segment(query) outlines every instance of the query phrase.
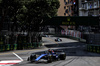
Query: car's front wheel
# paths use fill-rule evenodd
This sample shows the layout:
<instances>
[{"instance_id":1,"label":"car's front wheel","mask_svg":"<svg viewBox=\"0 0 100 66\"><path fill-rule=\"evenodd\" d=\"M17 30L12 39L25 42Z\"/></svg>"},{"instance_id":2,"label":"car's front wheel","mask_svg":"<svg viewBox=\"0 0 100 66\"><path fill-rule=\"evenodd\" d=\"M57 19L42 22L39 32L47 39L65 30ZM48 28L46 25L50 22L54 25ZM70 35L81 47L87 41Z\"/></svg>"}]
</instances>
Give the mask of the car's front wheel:
<instances>
[{"instance_id":1,"label":"car's front wheel","mask_svg":"<svg viewBox=\"0 0 100 66\"><path fill-rule=\"evenodd\" d=\"M29 57L28 56L27 61L29 61Z\"/></svg>"}]
</instances>

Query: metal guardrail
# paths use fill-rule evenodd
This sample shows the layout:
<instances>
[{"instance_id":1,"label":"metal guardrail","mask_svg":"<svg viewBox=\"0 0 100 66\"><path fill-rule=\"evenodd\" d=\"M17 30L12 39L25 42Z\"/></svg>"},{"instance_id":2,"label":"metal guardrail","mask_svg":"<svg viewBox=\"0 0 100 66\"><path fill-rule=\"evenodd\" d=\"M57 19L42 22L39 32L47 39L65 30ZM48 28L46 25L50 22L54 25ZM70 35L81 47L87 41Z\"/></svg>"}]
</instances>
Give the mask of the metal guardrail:
<instances>
[{"instance_id":1,"label":"metal guardrail","mask_svg":"<svg viewBox=\"0 0 100 66\"><path fill-rule=\"evenodd\" d=\"M86 47L87 47L86 50L90 52L100 53L100 45L91 44L87 44Z\"/></svg>"}]
</instances>

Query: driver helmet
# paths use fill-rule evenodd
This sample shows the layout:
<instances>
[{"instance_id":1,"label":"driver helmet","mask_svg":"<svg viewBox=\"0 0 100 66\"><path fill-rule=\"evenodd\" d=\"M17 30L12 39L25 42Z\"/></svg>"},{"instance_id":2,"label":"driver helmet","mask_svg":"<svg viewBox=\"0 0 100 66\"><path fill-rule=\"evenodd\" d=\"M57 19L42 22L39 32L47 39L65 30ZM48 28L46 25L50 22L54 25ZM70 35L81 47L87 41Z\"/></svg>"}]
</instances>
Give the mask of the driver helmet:
<instances>
[{"instance_id":1,"label":"driver helmet","mask_svg":"<svg viewBox=\"0 0 100 66\"><path fill-rule=\"evenodd\" d=\"M50 49L47 51L54 53L54 51Z\"/></svg>"}]
</instances>

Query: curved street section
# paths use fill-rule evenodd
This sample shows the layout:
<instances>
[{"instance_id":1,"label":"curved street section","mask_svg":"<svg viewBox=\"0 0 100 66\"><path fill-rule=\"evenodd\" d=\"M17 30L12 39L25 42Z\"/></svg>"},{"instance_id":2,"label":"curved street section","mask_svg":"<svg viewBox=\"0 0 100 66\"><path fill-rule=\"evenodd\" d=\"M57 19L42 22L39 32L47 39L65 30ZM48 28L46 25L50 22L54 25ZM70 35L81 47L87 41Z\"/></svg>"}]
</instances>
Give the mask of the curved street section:
<instances>
[{"instance_id":1,"label":"curved street section","mask_svg":"<svg viewBox=\"0 0 100 66\"><path fill-rule=\"evenodd\" d=\"M9 66L13 65L14 66L100 66L100 54L89 52L86 51L86 45L85 43L81 43L75 40L70 39L66 38L59 38L63 40L61 42L57 42L53 41L58 37L48 36L50 37L42 37L43 41L43 46L42 46L39 48L32 49L28 50L17 50L6 52L4 52L0 53L0 61L1 61L0 63L5 60L21 60L13 54L13 52L17 54L19 57L23 59L24 60L20 62L15 64L10 64L8 63ZM49 49L63 49L66 53L66 59L64 60L55 61L51 63L46 63L45 61L41 61L37 63L33 62L33 63L28 62L27 60L28 56L32 53L44 53L42 52ZM6 66L8 64L4 65ZM4 66L2 65L0 65L0 66Z\"/></svg>"}]
</instances>

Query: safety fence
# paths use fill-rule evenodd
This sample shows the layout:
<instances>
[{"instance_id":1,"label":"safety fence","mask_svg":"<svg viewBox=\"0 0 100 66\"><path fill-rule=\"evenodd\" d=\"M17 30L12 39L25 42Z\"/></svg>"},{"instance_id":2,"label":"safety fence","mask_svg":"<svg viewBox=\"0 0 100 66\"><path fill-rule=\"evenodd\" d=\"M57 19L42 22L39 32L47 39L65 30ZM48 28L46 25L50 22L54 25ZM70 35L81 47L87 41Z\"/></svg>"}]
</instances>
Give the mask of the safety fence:
<instances>
[{"instance_id":1,"label":"safety fence","mask_svg":"<svg viewBox=\"0 0 100 66\"><path fill-rule=\"evenodd\" d=\"M83 40L85 39L82 38L82 33L78 31L72 30L68 30L64 31L66 30L61 30L61 35L63 35L67 37L68 38L80 41L85 42L87 42Z\"/></svg>"},{"instance_id":2,"label":"safety fence","mask_svg":"<svg viewBox=\"0 0 100 66\"><path fill-rule=\"evenodd\" d=\"M86 49L87 51L91 52L100 53L100 45L91 44L87 44Z\"/></svg>"},{"instance_id":3,"label":"safety fence","mask_svg":"<svg viewBox=\"0 0 100 66\"><path fill-rule=\"evenodd\" d=\"M34 41L36 40L31 37L31 40L33 41L29 42L30 40L28 36L20 36L14 37L8 36L10 37L0 36L0 52L5 51L13 50L17 50L30 49L40 47L42 46L42 41Z\"/></svg>"},{"instance_id":4,"label":"safety fence","mask_svg":"<svg viewBox=\"0 0 100 66\"><path fill-rule=\"evenodd\" d=\"M27 43L22 45L16 44L10 44L0 45L0 51L4 51L15 50L19 50L26 49L30 49L42 46L42 42L35 42L31 43Z\"/></svg>"},{"instance_id":5,"label":"safety fence","mask_svg":"<svg viewBox=\"0 0 100 66\"><path fill-rule=\"evenodd\" d=\"M64 31L66 30L61 30L61 34L64 35L70 36L78 38L82 38L82 33L78 31L70 30L68 30Z\"/></svg>"}]
</instances>

